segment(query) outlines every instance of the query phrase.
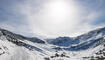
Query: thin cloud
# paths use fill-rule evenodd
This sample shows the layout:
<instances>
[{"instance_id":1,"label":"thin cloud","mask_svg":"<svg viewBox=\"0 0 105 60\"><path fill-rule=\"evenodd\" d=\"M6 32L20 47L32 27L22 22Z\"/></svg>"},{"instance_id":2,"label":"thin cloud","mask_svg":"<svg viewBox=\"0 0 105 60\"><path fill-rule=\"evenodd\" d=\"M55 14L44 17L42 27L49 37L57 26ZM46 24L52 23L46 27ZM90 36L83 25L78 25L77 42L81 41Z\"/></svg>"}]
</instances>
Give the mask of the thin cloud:
<instances>
[{"instance_id":1,"label":"thin cloud","mask_svg":"<svg viewBox=\"0 0 105 60\"><path fill-rule=\"evenodd\" d=\"M22 26L23 30L20 31L23 32L24 35L26 31L27 32L34 33L35 37L37 35L50 37L67 36L73 36L73 37L84 33L91 30L95 29L95 28L104 26L104 24L99 25L101 24L94 25L93 23L97 21L96 20L100 17L103 16L104 10L105 10L103 1L105 0L93 0L95 1L88 0L82 1L84 0L42 0L44 1L40 0L25 0L20 3L18 3L14 6L15 10L18 14L19 15L21 15L23 20L22 19L23 24L18 26ZM19 27L18 29L20 29Z\"/></svg>"}]
</instances>

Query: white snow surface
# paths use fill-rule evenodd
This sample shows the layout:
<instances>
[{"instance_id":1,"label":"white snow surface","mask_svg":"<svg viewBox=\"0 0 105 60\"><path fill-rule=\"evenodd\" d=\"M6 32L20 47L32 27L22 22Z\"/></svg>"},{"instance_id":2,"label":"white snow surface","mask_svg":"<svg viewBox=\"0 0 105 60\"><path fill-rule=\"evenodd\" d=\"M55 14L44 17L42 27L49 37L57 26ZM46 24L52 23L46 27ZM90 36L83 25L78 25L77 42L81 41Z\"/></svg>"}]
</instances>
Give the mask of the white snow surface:
<instances>
[{"instance_id":1,"label":"white snow surface","mask_svg":"<svg viewBox=\"0 0 105 60\"><path fill-rule=\"evenodd\" d=\"M103 44L101 44L95 47L92 45L94 47L89 48L85 50L76 51L64 50L64 49L60 51L53 49L55 47L61 47L59 46L47 43L43 44L39 43L35 43L27 40L18 40L25 43L26 44L33 46L34 48L31 50L23 46L19 46L12 42L7 40L6 36L3 35L1 31L0 32L0 60L45 60L45 58L50 58L50 60L89 60L87 59L82 58L85 57L96 56L95 53L103 49L104 49L104 48ZM88 43L92 41L89 40L97 39L103 36L104 36L101 32L100 34L96 35L98 34L93 34L91 38L87 39L86 40L87 36L86 34L86 36L84 35L86 37L82 37L79 39L81 39L79 44L75 44L73 45L78 45L83 43L86 42ZM65 53L66 57L62 57L60 56L52 58L51 57L51 56L55 56L56 53L60 55L63 53ZM85 45L84 43L83 45ZM90 44L89 46L91 46ZM30 46L29 48L31 48Z\"/></svg>"},{"instance_id":2,"label":"white snow surface","mask_svg":"<svg viewBox=\"0 0 105 60\"><path fill-rule=\"evenodd\" d=\"M42 49L44 53L42 53L39 51L33 50L29 50L26 48L18 46L6 40L0 40L0 48L3 48L1 49L0 49L0 53L6 52L4 54L0 55L0 60L44 60L45 57L49 57L55 54L56 52L52 50L54 49L51 49L52 45L46 44L42 44L44 45L40 44L34 43L28 41L24 41L34 46L36 46L41 49ZM97 47L93 49L93 48L83 51L73 51L75 52L71 51L64 51L66 50L57 52L60 54L64 52L67 53L65 54L71 58L61 57L56 57L49 60L63 60L61 59L68 60L85 60L81 57L86 57L94 55L94 53L98 51L104 47L101 45ZM7 48L4 48L5 47Z\"/></svg>"}]
</instances>

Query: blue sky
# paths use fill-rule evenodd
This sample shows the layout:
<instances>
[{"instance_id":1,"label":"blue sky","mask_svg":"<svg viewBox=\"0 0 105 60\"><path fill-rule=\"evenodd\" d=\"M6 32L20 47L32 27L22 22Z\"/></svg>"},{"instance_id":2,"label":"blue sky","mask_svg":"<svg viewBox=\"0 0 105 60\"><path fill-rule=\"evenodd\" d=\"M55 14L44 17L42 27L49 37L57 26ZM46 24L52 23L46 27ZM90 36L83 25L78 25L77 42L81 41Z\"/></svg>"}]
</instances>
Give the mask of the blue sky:
<instances>
[{"instance_id":1,"label":"blue sky","mask_svg":"<svg viewBox=\"0 0 105 60\"><path fill-rule=\"evenodd\" d=\"M105 0L68 0L62 1L64 0L59 1L51 0L0 0L0 27L11 31L13 32L27 36L45 36L49 37L66 36L76 36L86 32L94 29L100 27L105 26ZM50 17L48 16L52 14L51 12L55 13L56 12L58 14L53 14L55 16L53 17L55 20L53 20L52 17ZM57 19L61 19L57 17L62 17L62 15L64 18L64 19L62 18L62 20L56 20ZM60 15L60 12L58 11L62 10L61 12L64 12L64 14ZM59 4L57 7L54 7L52 6L56 5ZM68 16L69 17L65 17L63 16ZM68 11L69 13L65 12ZM54 11L52 10L53 8L54 10ZM59 15L61 16L56 16ZM66 18L67 18L67 20L65 19Z\"/></svg>"}]
</instances>

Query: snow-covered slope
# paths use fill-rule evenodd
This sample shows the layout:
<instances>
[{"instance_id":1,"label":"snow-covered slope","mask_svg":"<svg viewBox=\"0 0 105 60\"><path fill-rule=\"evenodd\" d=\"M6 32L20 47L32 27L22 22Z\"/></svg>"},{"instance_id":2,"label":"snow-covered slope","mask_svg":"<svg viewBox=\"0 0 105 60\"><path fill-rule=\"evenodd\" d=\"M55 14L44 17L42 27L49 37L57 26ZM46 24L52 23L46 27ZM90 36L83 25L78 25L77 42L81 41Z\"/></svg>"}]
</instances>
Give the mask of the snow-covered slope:
<instances>
[{"instance_id":1,"label":"snow-covered slope","mask_svg":"<svg viewBox=\"0 0 105 60\"><path fill-rule=\"evenodd\" d=\"M71 45L75 43L77 43L72 39L74 38L66 37L57 37L59 38L51 39L46 39L46 41L50 44L57 45L58 46L62 46L66 47Z\"/></svg>"},{"instance_id":2,"label":"snow-covered slope","mask_svg":"<svg viewBox=\"0 0 105 60\"><path fill-rule=\"evenodd\" d=\"M105 47L104 48L105 44L105 26L104 28L100 28L89 32L84 34L77 37L72 37L74 38L68 37L60 37L53 39L47 39L43 40L39 38L35 37L29 38L31 37L25 37L21 35L13 33L4 29L0 29L0 60L88 60L92 59L93 56L95 60L97 56L98 53L99 56L98 57L102 56L100 55L104 55ZM99 55L99 53L103 53L101 54Z\"/></svg>"},{"instance_id":3,"label":"snow-covered slope","mask_svg":"<svg viewBox=\"0 0 105 60\"><path fill-rule=\"evenodd\" d=\"M45 55L45 51L43 49L42 50L40 46L46 43L44 41L37 38L33 39L34 38L27 38L17 34L15 34L6 30L2 29L0 29L0 60L35 60L36 59L37 60L42 59L40 60L44 59L40 56ZM41 45L39 46L37 48L37 45ZM31 41L31 39L33 40L35 41ZM40 58L38 58L39 55Z\"/></svg>"},{"instance_id":4,"label":"snow-covered slope","mask_svg":"<svg viewBox=\"0 0 105 60\"><path fill-rule=\"evenodd\" d=\"M78 42L77 45L73 46L70 46L72 47L68 49L73 50L84 50L89 48L93 48L96 47L101 44L104 44L105 40L105 26L104 28L100 28L89 32L75 38L74 41Z\"/></svg>"},{"instance_id":5,"label":"snow-covered slope","mask_svg":"<svg viewBox=\"0 0 105 60\"><path fill-rule=\"evenodd\" d=\"M89 32L79 36L71 38L69 37L61 37L54 39L47 39L47 42L51 44L59 46L64 47L65 50L70 50L74 51L77 50L75 51L80 50L86 50L86 49L95 47L103 43L104 41L105 43L105 38L104 40L105 34L105 26L104 28L100 28ZM58 47L58 49L59 49L59 48Z\"/></svg>"}]
</instances>

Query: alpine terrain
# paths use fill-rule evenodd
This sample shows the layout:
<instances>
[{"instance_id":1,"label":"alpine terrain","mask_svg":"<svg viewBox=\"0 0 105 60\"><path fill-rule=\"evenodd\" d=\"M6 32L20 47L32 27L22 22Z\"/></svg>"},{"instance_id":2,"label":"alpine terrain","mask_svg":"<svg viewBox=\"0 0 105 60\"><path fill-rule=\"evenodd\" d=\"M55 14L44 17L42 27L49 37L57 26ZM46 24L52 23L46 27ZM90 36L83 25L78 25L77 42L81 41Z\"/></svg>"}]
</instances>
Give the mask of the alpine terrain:
<instances>
[{"instance_id":1,"label":"alpine terrain","mask_svg":"<svg viewBox=\"0 0 105 60\"><path fill-rule=\"evenodd\" d=\"M0 60L105 60L105 27L101 28L99 28L95 30L89 32L76 37L63 37L53 38L49 38L43 39L35 37L27 37L17 34L11 32L7 30L0 28Z\"/></svg>"}]
</instances>

